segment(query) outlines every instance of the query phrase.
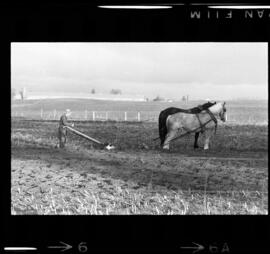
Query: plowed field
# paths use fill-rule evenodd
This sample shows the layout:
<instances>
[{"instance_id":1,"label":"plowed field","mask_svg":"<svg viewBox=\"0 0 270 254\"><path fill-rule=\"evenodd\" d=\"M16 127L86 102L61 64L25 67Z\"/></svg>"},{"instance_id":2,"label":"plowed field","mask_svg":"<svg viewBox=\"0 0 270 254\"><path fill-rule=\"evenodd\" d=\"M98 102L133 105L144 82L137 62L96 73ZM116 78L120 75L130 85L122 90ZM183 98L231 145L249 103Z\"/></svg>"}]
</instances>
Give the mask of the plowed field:
<instances>
[{"instance_id":1,"label":"plowed field","mask_svg":"<svg viewBox=\"0 0 270 254\"><path fill-rule=\"evenodd\" d=\"M216 135L211 141L210 151L204 151L203 149L193 150L194 136L188 136L173 143L171 151L167 152L160 150L158 141L152 141L158 134L157 123L75 122L75 128L97 139L110 142L116 146L115 150L107 151L71 133L68 136L68 141L65 149L56 148L57 140L57 122L49 121L12 120L12 170L11 174L12 186L12 201L11 210L12 214L187 214L268 214L268 126L230 126L224 125L219 127Z\"/></svg>"}]
</instances>

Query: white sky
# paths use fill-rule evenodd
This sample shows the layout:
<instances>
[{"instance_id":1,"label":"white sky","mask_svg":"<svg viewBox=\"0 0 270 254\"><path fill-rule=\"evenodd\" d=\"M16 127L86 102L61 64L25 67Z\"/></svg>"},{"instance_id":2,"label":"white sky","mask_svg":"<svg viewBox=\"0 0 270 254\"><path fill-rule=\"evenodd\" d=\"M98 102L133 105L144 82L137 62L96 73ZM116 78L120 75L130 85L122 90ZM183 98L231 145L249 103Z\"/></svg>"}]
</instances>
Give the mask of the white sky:
<instances>
[{"instance_id":1,"label":"white sky","mask_svg":"<svg viewBox=\"0 0 270 254\"><path fill-rule=\"evenodd\" d=\"M268 99L268 89L267 78L268 74L267 51L267 43L11 43L11 84L16 90L25 87L29 91L38 92L89 93L93 87L98 92L107 93L113 88L121 89L124 94L139 94L151 98L159 95L166 98L181 99L183 95L189 94L191 99L201 99L205 98L216 99L254 98L261 99Z\"/></svg>"}]
</instances>

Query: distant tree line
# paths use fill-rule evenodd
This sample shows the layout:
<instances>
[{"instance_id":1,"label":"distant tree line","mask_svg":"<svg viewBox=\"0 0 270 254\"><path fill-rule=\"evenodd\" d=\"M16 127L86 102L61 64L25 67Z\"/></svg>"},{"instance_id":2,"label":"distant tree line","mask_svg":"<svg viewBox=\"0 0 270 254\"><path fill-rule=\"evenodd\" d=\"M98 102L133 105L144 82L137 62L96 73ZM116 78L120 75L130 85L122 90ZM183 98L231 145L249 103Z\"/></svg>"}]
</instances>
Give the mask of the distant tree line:
<instances>
[{"instance_id":1,"label":"distant tree line","mask_svg":"<svg viewBox=\"0 0 270 254\"><path fill-rule=\"evenodd\" d=\"M122 91L119 89L112 89L110 92L110 93L115 95L120 94L122 94Z\"/></svg>"},{"instance_id":2,"label":"distant tree line","mask_svg":"<svg viewBox=\"0 0 270 254\"><path fill-rule=\"evenodd\" d=\"M166 100L158 95L157 97L152 100L154 101L162 101Z\"/></svg>"},{"instance_id":3,"label":"distant tree line","mask_svg":"<svg viewBox=\"0 0 270 254\"><path fill-rule=\"evenodd\" d=\"M166 99L158 95L152 100L155 101L166 101ZM187 96L182 96L182 99L181 100L187 103L189 100L189 95L185 95Z\"/></svg>"},{"instance_id":4,"label":"distant tree line","mask_svg":"<svg viewBox=\"0 0 270 254\"><path fill-rule=\"evenodd\" d=\"M111 89L110 94L115 94L113 95L122 94L122 91L119 89ZM96 90L94 89L95 88L91 89L90 93L92 94L96 94Z\"/></svg>"}]
</instances>

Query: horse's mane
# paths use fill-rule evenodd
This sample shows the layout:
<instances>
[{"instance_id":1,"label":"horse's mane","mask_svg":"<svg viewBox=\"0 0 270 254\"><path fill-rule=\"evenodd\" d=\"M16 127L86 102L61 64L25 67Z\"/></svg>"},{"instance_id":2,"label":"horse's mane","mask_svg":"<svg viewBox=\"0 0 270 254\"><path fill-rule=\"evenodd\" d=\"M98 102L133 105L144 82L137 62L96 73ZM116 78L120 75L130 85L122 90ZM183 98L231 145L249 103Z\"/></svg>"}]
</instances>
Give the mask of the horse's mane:
<instances>
[{"instance_id":1,"label":"horse's mane","mask_svg":"<svg viewBox=\"0 0 270 254\"><path fill-rule=\"evenodd\" d=\"M216 104L216 102L212 103L213 102L207 102L201 105L199 105L195 107L187 109L178 108L174 107L166 108L168 109L163 110L163 112L165 112L169 115L181 112L184 113L194 114L199 113L202 111L207 109L212 106Z\"/></svg>"},{"instance_id":2,"label":"horse's mane","mask_svg":"<svg viewBox=\"0 0 270 254\"><path fill-rule=\"evenodd\" d=\"M212 106L216 104L216 102L212 103L213 102L207 102L201 105L199 105L195 107L188 109L188 112L193 114L200 113L202 111L207 109Z\"/></svg>"}]
</instances>

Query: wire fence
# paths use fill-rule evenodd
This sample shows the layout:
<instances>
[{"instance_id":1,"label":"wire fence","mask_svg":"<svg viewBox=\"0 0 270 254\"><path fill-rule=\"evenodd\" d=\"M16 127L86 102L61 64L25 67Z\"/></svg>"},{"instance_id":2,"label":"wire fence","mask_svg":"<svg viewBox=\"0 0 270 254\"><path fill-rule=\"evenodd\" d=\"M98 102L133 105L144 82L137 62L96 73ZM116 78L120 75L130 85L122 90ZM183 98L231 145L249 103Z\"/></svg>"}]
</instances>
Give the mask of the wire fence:
<instances>
[{"instance_id":1,"label":"wire fence","mask_svg":"<svg viewBox=\"0 0 270 254\"><path fill-rule=\"evenodd\" d=\"M72 121L117 121L122 122L126 121L131 122L157 122L160 111L97 111L81 110L79 111L72 111L72 115L68 118ZM47 110L39 109L41 110L29 111L11 111L11 118L19 118L29 120L59 120L64 111L57 110ZM248 125L246 124L255 125L268 125L268 119L263 118L259 115L251 115L245 114L241 115L237 114L227 114L227 124Z\"/></svg>"}]
</instances>

